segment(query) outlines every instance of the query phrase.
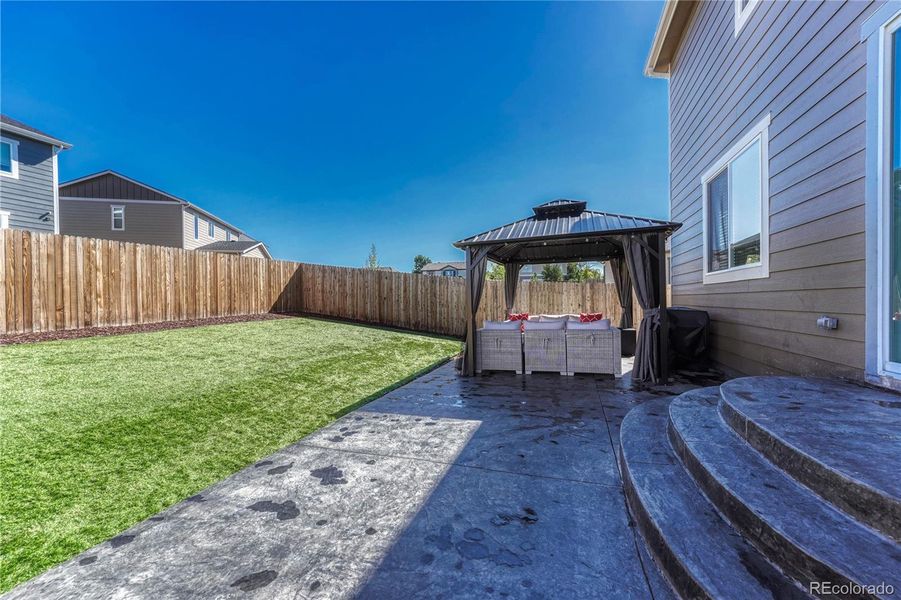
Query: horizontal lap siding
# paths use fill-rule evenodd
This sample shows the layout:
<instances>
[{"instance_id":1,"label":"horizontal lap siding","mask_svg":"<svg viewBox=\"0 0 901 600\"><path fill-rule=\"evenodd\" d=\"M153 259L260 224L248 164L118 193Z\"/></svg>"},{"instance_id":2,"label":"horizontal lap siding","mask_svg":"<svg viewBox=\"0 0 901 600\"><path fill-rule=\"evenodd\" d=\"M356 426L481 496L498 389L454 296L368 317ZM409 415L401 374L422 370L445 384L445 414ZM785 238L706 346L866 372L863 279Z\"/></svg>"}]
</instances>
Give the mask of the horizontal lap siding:
<instances>
[{"instance_id":1,"label":"horizontal lap siding","mask_svg":"<svg viewBox=\"0 0 901 600\"><path fill-rule=\"evenodd\" d=\"M181 217L180 232L184 240L184 248L189 249L193 249L218 241L226 241L227 237L226 232L227 228L217 221L213 221L215 228L213 237L210 236L208 228L210 219L190 208L185 208ZM241 239L250 239L235 230L231 229L232 235L232 240L237 241ZM194 223L195 215L199 218L198 231L198 236L195 240L194 233Z\"/></svg>"},{"instance_id":2,"label":"horizontal lap siding","mask_svg":"<svg viewBox=\"0 0 901 600\"><path fill-rule=\"evenodd\" d=\"M46 232L54 232L54 219L58 218L54 213L53 155L51 146L4 131L3 136L18 141L18 179L0 176L0 209L10 213L9 220L10 227ZM47 220L41 220L41 216L48 213L51 217Z\"/></svg>"},{"instance_id":3,"label":"horizontal lap siding","mask_svg":"<svg viewBox=\"0 0 901 600\"><path fill-rule=\"evenodd\" d=\"M60 198L60 234L99 238L137 243L178 247L182 247L182 208L180 204L171 201L149 202L131 202L116 200L102 201ZM111 206L125 206L125 231L112 231Z\"/></svg>"},{"instance_id":4,"label":"horizontal lap siding","mask_svg":"<svg viewBox=\"0 0 901 600\"><path fill-rule=\"evenodd\" d=\"M684 223L672 240L672 291L674 304L701 307L712 315L712 356L724 365L745 373L798 373L862 377L864 360L865 256L864 206L865 98L865 49L860 42L860 25L879 4L867 2L759 3L741 33L734 35L734 7L732 2L702 2L695 11L675 60L670 82L671 190L672 219ZM771 116L769 135L770 278L703 286L701 176L767 113ZM817 329L815 319L825 313L840 318L838 331Z\"/></svg>"}]
</instances>

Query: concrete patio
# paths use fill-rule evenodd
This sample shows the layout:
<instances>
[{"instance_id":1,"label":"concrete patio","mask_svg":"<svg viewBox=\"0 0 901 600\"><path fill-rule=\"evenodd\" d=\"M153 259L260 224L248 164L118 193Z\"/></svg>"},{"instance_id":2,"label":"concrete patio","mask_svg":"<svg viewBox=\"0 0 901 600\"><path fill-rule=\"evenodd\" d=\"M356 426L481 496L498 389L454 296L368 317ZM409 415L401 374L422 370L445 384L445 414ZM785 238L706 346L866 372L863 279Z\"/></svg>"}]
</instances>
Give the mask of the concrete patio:
<instances>
[{"instance_id":1,"label":"concrete patio","mask_svg":"<svg viewBox=\"0 0 901 600\"><path fill-rule=\"evenodd\" d=\"M132 598L245 597L268 598L504 597L529 598L670 598L670 592L649 560L627 512L617 458L620 421L631 408L653 398L678 394L694 387L721 383L717 373L680 373L674 386L632 390L628 375L621 380L536 374L528 377L501 374L461 379L448 364L337 420L330 425L11 591L6 598Z\"/></svg>"}]
</instances>

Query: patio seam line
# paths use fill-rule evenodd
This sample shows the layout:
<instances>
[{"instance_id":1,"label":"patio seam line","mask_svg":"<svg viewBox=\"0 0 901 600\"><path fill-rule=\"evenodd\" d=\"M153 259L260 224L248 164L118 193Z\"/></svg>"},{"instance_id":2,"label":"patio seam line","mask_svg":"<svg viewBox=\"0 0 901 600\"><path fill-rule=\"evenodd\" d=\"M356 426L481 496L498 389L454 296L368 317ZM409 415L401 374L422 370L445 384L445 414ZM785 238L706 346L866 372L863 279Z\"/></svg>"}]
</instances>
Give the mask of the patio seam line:
<instances>
[{"instance_id":1,"label":"patio seam line","mask_svg":"<svg viewBox=\"0 0 901 600\"><path fill-rule=\"evenodd\" d=\"M495 469L473 465L402 455L386 454L370 451L349 449L345 449L303 442L298 442L298 445L324 450L332 450L354 454L372 456L377 456L383 458L392 458L418 461L481 470L490 472L559 481L617 489L622 489L622 484L612 484L535 474L527 473L520 473L499 469Z\"/></svg>"},{"instance_id":2,"label":"patio seam line","mask_svg":"<svg viewBox=\"0 0 901 600\"><path fill-rule=\"evenodd\" d=\"M629 506L625 496L625 488L619 460L617 455L616 460L616 468L620 478L620 487L622 491L622 499L630 524L629 530L631 530L636 558L640 567L648 592L652 600L656 598L642 555L635 519ZM607 418L607 413L603 401L600 402L601 411L604 416L604 420L607 427L608 439L615 457L616 455L615 444L611 430L610 422ZM596 392L601 401L603 397L598 388L596 383Z\"/></svg>"}]
</instances>

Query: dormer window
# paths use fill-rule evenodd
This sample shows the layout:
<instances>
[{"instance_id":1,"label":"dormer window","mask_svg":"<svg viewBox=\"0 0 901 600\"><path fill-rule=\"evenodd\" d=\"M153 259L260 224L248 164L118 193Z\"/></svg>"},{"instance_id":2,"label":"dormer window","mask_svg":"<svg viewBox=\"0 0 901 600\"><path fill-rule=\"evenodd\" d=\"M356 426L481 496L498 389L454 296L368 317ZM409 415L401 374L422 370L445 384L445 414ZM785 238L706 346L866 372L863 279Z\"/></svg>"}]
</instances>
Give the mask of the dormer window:
<instances>
[{"instance_id":1,"label":"dormer window","mask_svg":"<svg viewBox=\"0 0 901 600\"><path fill-rule=\"evenodd\" d=\"M735 37L737 37L749 18L752 12L758 3L759 0L734 0L734 6L735 16L734 21L735 33Z\"/></svg>"}]
</instances>

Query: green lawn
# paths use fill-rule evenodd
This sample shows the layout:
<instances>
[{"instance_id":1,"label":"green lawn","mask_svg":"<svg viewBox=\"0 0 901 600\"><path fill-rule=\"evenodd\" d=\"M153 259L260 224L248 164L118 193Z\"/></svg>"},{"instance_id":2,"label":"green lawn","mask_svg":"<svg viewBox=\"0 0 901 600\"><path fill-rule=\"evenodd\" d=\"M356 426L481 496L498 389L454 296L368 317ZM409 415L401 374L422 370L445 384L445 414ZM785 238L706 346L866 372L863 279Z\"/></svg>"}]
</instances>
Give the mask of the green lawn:
<instances>
[{"instance_id":1,"label":"green lawn","mask_svg":"<svg viewBox=\"0 0 901 600\"><path fill-rule=\"evenodd\" d=\"M373 398L461 350L458 341L313 319L297 318L0 347L0 569L0 590L5 590L86 549L334 420L349 408Z\"/></svg>"}]
</instances>

